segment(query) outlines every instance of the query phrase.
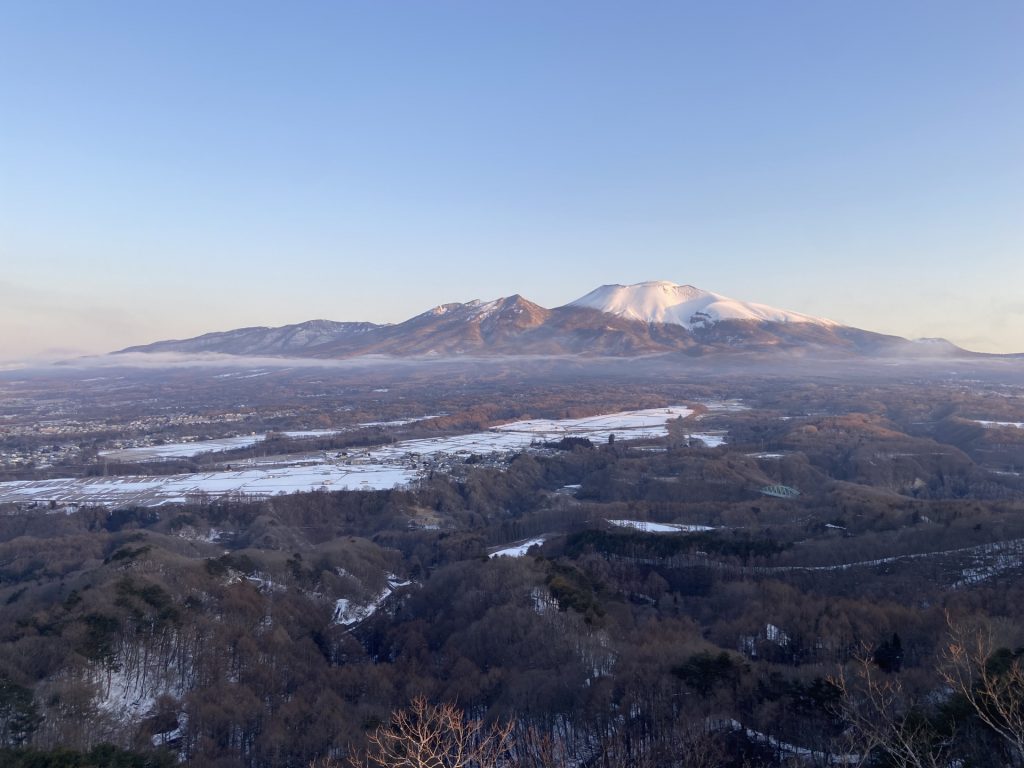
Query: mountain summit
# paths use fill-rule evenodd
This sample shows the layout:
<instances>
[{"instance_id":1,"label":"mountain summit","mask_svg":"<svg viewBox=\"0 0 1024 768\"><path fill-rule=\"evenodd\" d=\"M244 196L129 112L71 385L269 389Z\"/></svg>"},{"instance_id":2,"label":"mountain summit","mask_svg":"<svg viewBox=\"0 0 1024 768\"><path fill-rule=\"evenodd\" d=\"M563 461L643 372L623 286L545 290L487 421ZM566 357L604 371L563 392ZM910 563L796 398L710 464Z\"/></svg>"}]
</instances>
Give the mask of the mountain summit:
<instances>
[{"instance_id":1,"label":"mountain summit","mask_svg":"<svg viewBox=\"0 0 1024 768\"><path fill-rule=\"evenodd\" d=\"M279 328L245 328L182 340L162 341L121 351L132 352L214 353L236 355L338 359L372 355L400 357L513 356L523 355L548 356L572 355L629 357L675 353L696 357L717 354L775 356L779 354L833 357L942 357L965 353L951 344L920 343L849 327L832 321L756 303L744 302L692 286L654 280L633 285L604 285L566 305L548 310L518 295L493 300L442 304L394 325L317 320Z\"/></svg>"},{"instance_id":2,"label":"mountain summit","mask_svg":"<svg viewBox=\"0 0 1024 768\"><path fill-rule=\"evenodd\" d=\"M826 327L837 327L839 323L765 305L741 301L688 285L681 285L666 281L651 281L630 285L603 285L566 306L573 307L589 307L627 319L645 322L680 325L690 330L725 320L783 323L809 323Z\"/></svg>"}]
</instances>

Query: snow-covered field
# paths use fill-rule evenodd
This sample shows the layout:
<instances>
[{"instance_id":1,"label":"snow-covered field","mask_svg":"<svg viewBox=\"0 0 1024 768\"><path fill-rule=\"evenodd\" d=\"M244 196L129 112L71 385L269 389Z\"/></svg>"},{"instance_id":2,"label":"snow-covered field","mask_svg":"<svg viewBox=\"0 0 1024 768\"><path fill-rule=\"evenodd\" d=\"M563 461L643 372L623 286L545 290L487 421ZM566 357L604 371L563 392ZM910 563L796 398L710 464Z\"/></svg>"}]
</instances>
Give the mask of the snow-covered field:
<instances>
[{"instance_id":1,"label":"snow-covered field","mask_svg":"<svg viewBox=\"0 0 1024 768\"><path fill-rule=\"evenodd\" d=\"M264 440L267 435L261 434L211 440L176 443L100 451L99 456L115 461L126 462L139 462L178 458L187 458L209 452L219 452L252 446Z\"/></svg>"},{"instance_id":2,"label":"snow-covered field","mask_svg":"<svg viewBox=\"0 0 1024 768\"><path fill-rule=\"evenodd\" d=\"M0 483L0 502L54 501L59 505L72 503L114 506L142 505L149 506L186 501L190 497L206 494L214 496L245 494L264 496L322 489L331 490L384 490L411 482L417 475L413 469L398 466L323 464L177 475L88 478L70 478Z\"/></svg>"},{"instance_id":3,"label":"snow-covered field","mask_svg":"<svg viewBox=\"0 0 1024 768\"><path fill-rule=\"evenodd\" d=\"M614 526L631 528L649 533L669 533L692 532L701 532L715 530L714 527L701 525L677 524L667 524L644 521L640 521L616 519L606 521Z\"/></svg>"},{"instance_id":4,"label":"snow-covered field","mask_svg":"<svg viewBox=\"0 0 1024 768\"><path fill-rule=\"evenodd\" d=\"M546 441L559 440L565 437L584 437L596 442L606 442L611 434L615 434L617 439L634 439L644 437L660 437L668 434L666 420L692 415L692 410L684 406L671 407L620 412L576 419L565 419L561 420L539 419L509 423L495 428L499 432L528 434Z\"/></svg>"},{"instance_id":5,"label":"snow-covered field","mask_svg":"<svg viewBox=\"0 0 1024 768\"><path fill-rule=\"evenodd\" d=\"M267 439L267 433L254 433L250 435L234 437L173 443L107 450L98 452L100 456L116 461L131 462L139 462L178 458L188 458L204 453L214 453L253 446ZM420 421L437 417L439 415L429 415L414 418L385 421L366 422L345 427L325 429L284 431L277 433L286 437L296 439L305 439L331 436L359 429L377 427L386 428L404 426Z\"/></svg>"},{"instance_id":6,"label":"snow-covered field","mask_svg":"<svg viewBox=\"0 0 1024 768\"><path fill-rule=\"evenodd\" d=\"M604 443L612 433L622 440L667 436L667 421L693 413L685 406L674 407L622 412L578 419L552 420L539 419L506 424L489 431L456 436L402 441L337 460L322 456L306 455L275 464L254 465L239 469L178 475L71 478L0 483L0 502L54 501L58 504L137 505L151 506L181 501L203 494L217 496L241 494L261 496L322 489L331 490L355 489L382 490L410 483L418 477L417 463L425 458L497 453L524 450L536 442L557 441L566 436L583 437ZM186 448L194 453L211 449L209 444L228 442L223 440L130 450L164 450L163 457L169 457L176 448ZM227 439L240 442L229 447L258 442L262 435ZM723 438L712 435L693 435L709 445L719 444ZM322 433L316 431L290 434L304 437Z\"/></svg>"},{"instance_id":7,"label":"snow-covered field","mask_svg":"<svg viewBox=\"0 0 1024 768\"><path fill-rule=\"evenodd\" d=\"M614 434L617 440L664 437L668 434L667 420L689 416L693 411L683 405L664 408L621 412L585 418L556 420L542 419L514 422L498 426L488 431L463 435L403 441L371 451L367 454L373 460L390 461L413 454L424 456L435 456L441 454L485 454L526 449L535 443L558 441L566 437L588 438L597 444L607 442L610 435ZM721 444L724 440L721 435L693 434L711 447Z\"/></svg>"},{"instance_id":8,"label":"snow-covered field","mask_svg":"<svg viewBox=\"0 0 1024 768\"><path fill-rule=\"evenodd\" d=\"M126 462L140 462L179 458L189 458L204 453L214 453L253 446L267 439L267 433L255 433L250 435L235 437L174 443L99 451L99 455L110 460ZM297 439L305 439L332 436L358 428L403 426L419 419L387 422L370 422L342 429L300 430L279 432L285 437Z\"/></svg>"}]
</instances>

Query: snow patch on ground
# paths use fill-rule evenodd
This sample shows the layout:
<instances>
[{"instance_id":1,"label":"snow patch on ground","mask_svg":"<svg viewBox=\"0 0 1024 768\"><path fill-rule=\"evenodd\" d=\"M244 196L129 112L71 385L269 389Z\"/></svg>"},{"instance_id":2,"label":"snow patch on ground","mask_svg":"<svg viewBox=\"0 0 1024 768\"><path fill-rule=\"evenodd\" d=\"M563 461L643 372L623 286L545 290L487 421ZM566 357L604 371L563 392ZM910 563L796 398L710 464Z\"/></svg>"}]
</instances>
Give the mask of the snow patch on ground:
<instances>
[{"instance_id":1,"label":"snow patch on ground","mask_svg":"<svg viewBox=\"0 0 1024 768\"><path fill-rule=\"evenodd\" d=\"M223 530L212 526L205 534L190 525L185 525L178 531L178 536L189 541L199 541L207 543L219 543L224 534Z\"/></svg>"},{"instance_id":2,"label":"snow patch on ground","mask_svg":"<svg viewBox=\"0 0 1024 768\"><path fill-rule=\"evenodd\" d=\"M268 438L268 433L255 433L248 435L207 440L197 440L146 446L105 450L98 452L99 456L115 461L128 462L139 462L193 457L205 453L216 453L254 446ZM291 439L307 439L328 437L359 429L375 427L388 428L408 425L434 416L426 416L409 419L360 423L352 426L329 429L299 430L289 430L275 433Z\"/></svg>"},{"instance_id":3,"label":"snow patch on ground","mask_svg":"<svg viewBox=\"0 0 1024 768\"><path fill-rule=\"evenodd\" d=\"M782 647L788 646L790 639L789 635L779 627L768 622L765 629L765 635L767 640L775 643Z\"/></svg>"},{"instance_id":4,"label":"snow patch on ground","mask_svg":"<svg viewBox=\"0 0 1024 768\"><path fill-rule=\"evenodd\" d=\"M177 475L94 478L70 478L0 483L0 501L17 503L38 500L118 506L131 505L154 506L166 503L180 503L203 496L247 495L265 497L281 493L321 490L376 490L391 489L411 482L418 476L414 470L396 466L352 465L323 463L315 465L302 465Z\"/></svg>"},{"instance_id":5,"label":"snow patch on ground","mask_svg":"<svg viewBox=\"0 0 1024 768\"><path fill-rule=\"evenodd\" d=\"M177 724L175 728L169 731L155 734L151 737L151 744L155 747L167 746L174 743L183 738L187 726L188 718L187 713L182 712L177 715Z\"/></svg>"},{"instance_id":6,"label":"snow patch on ground","mask_svg":"<svg viewBox=\"0 0 1024 768\"><path fill-rule=\"evenodd\" d=\"M122 721L131 722L141 720L154 706L158 693L144 686L139 686L120 670L110 670L104 675L100 675L96 681L100 688L100 694L96 702L98 709Z\"/></svg>"},{"instance_id":7,"label":"snow patch on ground","mask_svg":"<svg viewBox=\"0 0 1024 768\"><path fill-rule=\"evenodd\" d=\"M184 687L173 671L164 666L152 664L144 665L136 664L132 675L125 671L128 665L120 661L109 667L93 671L90 681L95 685L97 692L95 703L98 710L121 722L136 723L147 716L161 696L168 695L180 699L184 694Z\"/></svg>"},{"instance_id":8,"label":"snow patch on ground","mask_svg":"<svg viewBox=\"0 0 1024 768\"><path fill-rule=\"evenodd\" d=\"M952 584L953 589L960 588L980 583L996 576L1005 571L1019 567L1024 563L1024 559L1018 554L1013 553L1009 554L998 554L988 562L982 562L973 567L966 568L961 571L961 578Z\"/></svg>"},{"instance_id":9,"label":"snow patch on ground","mask_svg":"<svg viewBox=\"0 0 1024 768\"><path fill-rule=\"evenodd\" d=\"M645 521L625 520L620 519L614 520L611 519L606 521L614 526L630 528L649 533L681 533L702 532L715 530L713 526L682 524L668 524Z\"/></svg>"},{"instance_id":10,"label":"snow patch on ground","mask_svg":"<svg viewBox=\"0 0 1024 768\"><path fill-rule=\"evenodd\" d=\"M537 537L517 545L498 550L489 554L490 559L503 556L515 558L525 556L530 548L541 545L545 541L545 537Z\"/></svg>"},{"instance_id":11,"label":"snow patch on ground","mask_svg":"<svg viewBox=\"0 0 1024 768\"><path fill-rule=\"evenodd\" d=\"M250 435L209 440L202 440L129 448L106 450L101 451L97 454L104 458L120 462L138 462L193 457L203 453L221 452L254 446L266 438L262 433Z\"/></svg>"},{"instance_id":12,"label":"snow patch on ground","mask_svg":"<svg viewBox=\"0 0 1024 768\"><path fill-rule=\"evenodd\" d=\"M346 598L336 599L332 623L351 628L373 615L394 591L399 588L411 585L412 581L405 581L390 573L387 578L387 584L375 598L367 603L358 603Z\"/></svg>"},{"instance_id":13,"label":"snow patch on ground","mask_svg":"<svg viewBox=\"0 0 1024 768\"><path fill-rule=\"evenodd\" d=\"M987 428L1009 427L1013 428L1024 429L1024 422L1007 422L999 421L973 420L977 423Z\"/></svg>"},{"instance_id":14,"label":"snow patch on ground","mask_svg":"<svg viewBox=\"0 0 1024 768\"><path fill-rule=\"evenodd\" d=\"M813 750L782 741L770 735L743 726L739 721L732 720L716 723L719 729L738 731L742 731L751 741L769 746L781 758L789 757L817 765L856 765L862 762L861 756L854 754L830 754Z\"/></svg>"},{"instance_id":15,"label":"snow patch on ground","mask_svg":"<svg viewBox=\"0 0 1024 768\"><path fill-rule=\"evenodd\" d=\"M576 419L536 419L509 423L496 427L494 431L510 433L527 433L545 441L553 441L568 437L584 437L596 442L607 442L609 435L615 434L617 439L634 439L642 437L662 437L668 435L667 420L678 418L685 418L694 412L686 406L670 406L672 407L620 412Z\"/></svg>"}]
</instances>

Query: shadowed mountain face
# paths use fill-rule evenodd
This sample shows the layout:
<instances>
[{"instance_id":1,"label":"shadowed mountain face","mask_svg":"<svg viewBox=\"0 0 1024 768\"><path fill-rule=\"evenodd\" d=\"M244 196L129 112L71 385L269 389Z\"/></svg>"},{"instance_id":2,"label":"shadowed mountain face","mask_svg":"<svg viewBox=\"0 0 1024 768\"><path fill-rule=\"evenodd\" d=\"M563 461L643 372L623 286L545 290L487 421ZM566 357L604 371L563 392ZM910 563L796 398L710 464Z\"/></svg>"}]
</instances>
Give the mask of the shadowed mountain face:
<instances>
[{"instance_id":1,"label":"shadowed mountain face","mask_svg":"<svg viewBox=\"0 0 1024 768\"><path fill-rule=\"evenodd\" d=\"M516 294L488 302L446 303L396 325L318 320L276 328L257 327L207 334L192 339L163 341L129 348L121 352L221 353L230 355L300 357L338 359L368 355L403 357L432 357L510 355L580 355L625 357L671 353L692 355L786 352L790 355L936 357L969 354L942 339L917 342L840 325L832 321L733 299L699 289L660 281L629 286L604 286L565 306L548 310Z\"/></svg>"}]
</instances>

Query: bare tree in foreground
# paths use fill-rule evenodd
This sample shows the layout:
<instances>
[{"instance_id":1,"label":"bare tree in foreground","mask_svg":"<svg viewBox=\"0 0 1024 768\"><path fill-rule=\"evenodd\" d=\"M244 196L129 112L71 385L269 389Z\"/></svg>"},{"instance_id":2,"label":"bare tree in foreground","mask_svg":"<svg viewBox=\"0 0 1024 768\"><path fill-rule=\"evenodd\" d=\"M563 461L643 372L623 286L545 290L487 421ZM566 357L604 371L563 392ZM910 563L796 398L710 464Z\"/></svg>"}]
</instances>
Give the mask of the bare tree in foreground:
<instances>
[{"instance_id":1,"label":"bare tree in foreground","mask_svg":"<svg viewBox=\"0 0 1024 768\"><path fill-rule=\"evenodd\" d=\"M497 765L512 746L512 724L486 726L481 720L466 720L462 710L452 704L432 704L422 697L416 697L408 708L395 711L388 724L379 726L369 738L365 762L353 761L353 766L379 766L383 768L490 768Z\"/></svg>"},{"instance_id":2,"label":"bare tree in foreground","mask_svg":"<svg viewBox=\"0 0 1024 768\"><path fill-rule=\"evenodd\" d=\"M970 632L951 625L951 639L945 651L945 663L941 671L942 678L955 694L963 697L980 720L1006 742L1013 765L1024 765L1024 654L1004 648L997 649L989 626Z\"/></svg>"},{"instance_id":3,"label":"bare tree in foreground","mask_svg":"<svg viewBox=\"0 0 1024 768\"><path fill-rule=\"evenodd\" d=\"M873 752L887 755L892 764L904 768L947 768L950 758L948 740L940 738L933 725L907 694L898 676L890 676L875 668L870 658L865 655L855 661L851 673L843 671L829 681L840 690L841 697L838 714L850 725L850 745L853 752L845 757L847 764L858 765L871 764Z\"/></svg>"}]
</instances>

